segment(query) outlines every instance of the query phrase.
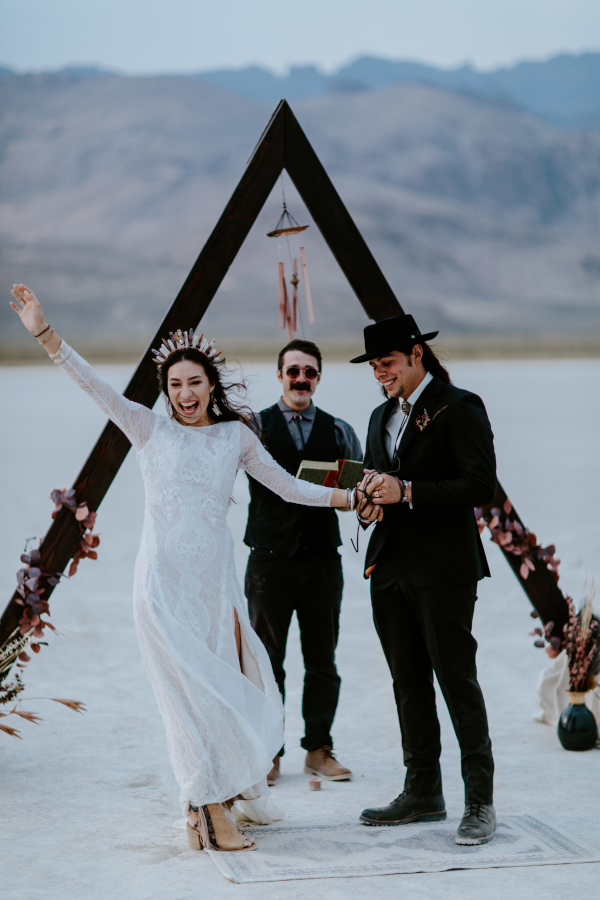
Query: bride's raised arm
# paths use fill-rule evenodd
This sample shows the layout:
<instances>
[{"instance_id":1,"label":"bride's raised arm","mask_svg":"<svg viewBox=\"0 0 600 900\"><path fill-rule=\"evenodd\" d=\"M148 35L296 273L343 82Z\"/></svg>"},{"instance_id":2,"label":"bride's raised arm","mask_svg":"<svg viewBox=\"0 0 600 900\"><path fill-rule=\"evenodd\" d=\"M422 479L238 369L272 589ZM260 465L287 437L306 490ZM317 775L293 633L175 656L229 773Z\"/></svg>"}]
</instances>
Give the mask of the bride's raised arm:
<instances>
[{"instance_id":1,"label":"bride's raised arm","mask_svg":"<svg viewBox=\"0 0 600 900\"><path fill-rule=\"evenodd\" d=\"M33 293L23 284L13 286L12 294L17 303L11 301L10 306L18 313L24 326L43 346L55 363L59 365L73 381L87 393L116 425L123 431L137 450L141 449L151 436L156 420L156 414L146 407L127 399L101 378L87 362L83 359L46 323L41 305Z\"/></svg>"},{"instance_id":2,"label":"bride's raised arm","mask_svg":"<svg viewBox=\"0 0 600 900\"><path fill-rule=\"evenodd\" d=\"M347 494L346 490L325 487L294 478L277 463L265 448L255 434L245 424L240 424L240 453L239 466L255 479L288 502L305 505L330 506L342 509L347 509Z\"/></svg>"}]
</instances>

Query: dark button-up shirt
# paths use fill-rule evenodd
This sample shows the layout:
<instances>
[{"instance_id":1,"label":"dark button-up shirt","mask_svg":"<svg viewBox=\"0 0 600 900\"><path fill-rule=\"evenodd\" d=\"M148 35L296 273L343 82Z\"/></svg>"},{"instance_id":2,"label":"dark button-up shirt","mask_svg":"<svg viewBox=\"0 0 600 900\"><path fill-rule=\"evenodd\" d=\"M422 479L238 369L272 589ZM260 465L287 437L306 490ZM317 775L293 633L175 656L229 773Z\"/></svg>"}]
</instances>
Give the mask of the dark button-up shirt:
<instances>
[{"instance_id":1,"label":"dark button-up shirt","mask_svg":"<svg viewBox=\"0 0 600 900\"><path fill-rule=\"evenodd\" d=\"M285 418L291 435L298 450L302 452L308 440L314 423L316 408L311 401L308 407L300 411L292 410L282 398L278 402L278 406ZM346 421L334 417L334 428L336 439L340 449L341 458L362 461L363 455L360 442L353 428ZM257 417L260 423L260 413Z\"/></svg>"}]
</instances>

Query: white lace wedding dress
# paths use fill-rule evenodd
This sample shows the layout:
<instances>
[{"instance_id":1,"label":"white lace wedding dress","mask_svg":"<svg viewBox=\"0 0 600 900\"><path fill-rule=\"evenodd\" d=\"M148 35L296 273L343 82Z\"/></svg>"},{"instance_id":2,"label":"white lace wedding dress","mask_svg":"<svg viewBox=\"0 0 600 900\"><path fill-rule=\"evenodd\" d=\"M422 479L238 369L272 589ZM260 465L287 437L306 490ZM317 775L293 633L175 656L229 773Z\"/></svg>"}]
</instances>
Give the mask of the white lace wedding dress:
<instances>
[{"instance_id":1,"label":"white lace wedding dress","mask_svg":"<svg viewBox=\"0 0 600 900\"><path fill-rule=\"evenodd\" d=\"M145 516L134 581L134 618L142 656L164 720L171 763L180 789L180 804L185 816L189 806L224 801L243 794L245 816L265 824L283 816L276 809L270 810L265 777L283 743L283 707L267 653L251 627L234 568L233 538L225 520L237 470L241 468L289 502L328 507L332 490L294 479L275 462L250 429L240 422L226 422L204 427L188 427L127 399L102 380L82 358L63 342L54 360L124 432L136 450L145 486ZM241 669L234 634L234 609L238 615L242 637L242 664Z\"/></svg>"}]
</instances>

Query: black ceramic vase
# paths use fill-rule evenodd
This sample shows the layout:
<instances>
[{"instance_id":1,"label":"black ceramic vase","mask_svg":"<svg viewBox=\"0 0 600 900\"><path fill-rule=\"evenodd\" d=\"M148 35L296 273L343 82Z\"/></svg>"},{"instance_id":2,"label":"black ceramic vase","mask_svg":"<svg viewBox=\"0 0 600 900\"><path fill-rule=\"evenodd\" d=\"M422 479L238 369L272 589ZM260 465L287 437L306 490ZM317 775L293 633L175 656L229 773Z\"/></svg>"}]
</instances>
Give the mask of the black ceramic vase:
<instances>
[{"instance_id":1,"label":"black ceramic vase","mask_svg":"<svg viewBox=\"0 0 600 900\"><path fill-rule=\"evenodd\" d=\"M583 751L592 749L595 745L598 738L598 727L594 716L584 703L585 693L568 692L571 702L561 714L559 718L557 731L560 742L564 749L572 751Z\"/></svg>"}]
</instances>

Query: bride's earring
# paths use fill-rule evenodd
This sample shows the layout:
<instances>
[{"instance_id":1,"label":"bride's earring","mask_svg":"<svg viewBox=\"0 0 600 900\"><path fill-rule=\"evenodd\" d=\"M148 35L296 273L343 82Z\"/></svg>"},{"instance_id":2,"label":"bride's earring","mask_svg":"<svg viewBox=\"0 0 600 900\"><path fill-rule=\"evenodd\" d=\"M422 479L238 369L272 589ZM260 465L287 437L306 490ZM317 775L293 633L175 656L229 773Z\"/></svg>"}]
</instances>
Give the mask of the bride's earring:
<instances>
[{"instance_id":1,"label":"bride's earring","mask_svg":"<svg viewBox=\"0 0 600 900\"><path fill-rule=\"evenodd\" d=\"M212 414L217 417L221 416L222 414L220 410L214 397L214 392L211 392L212 410Z\"/></svg>"}]
</instances>

